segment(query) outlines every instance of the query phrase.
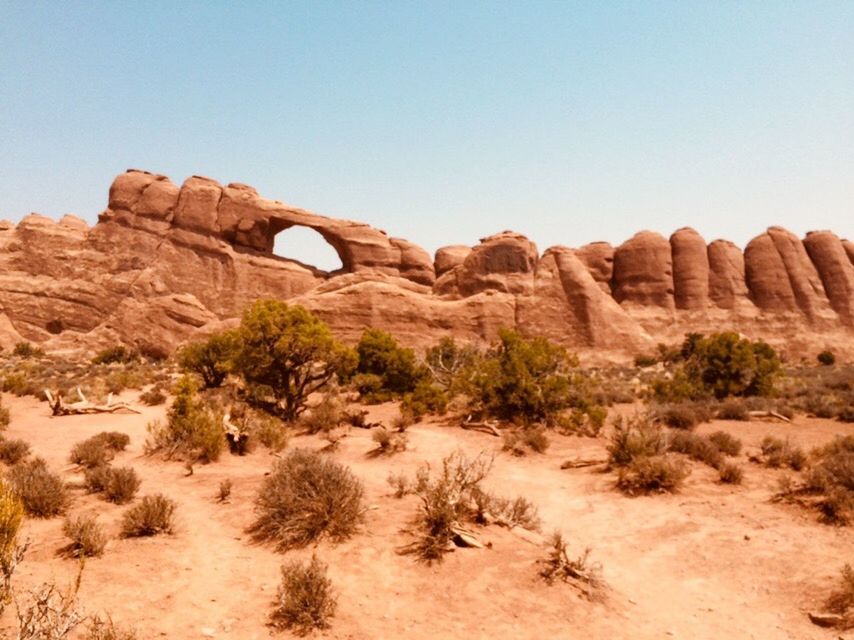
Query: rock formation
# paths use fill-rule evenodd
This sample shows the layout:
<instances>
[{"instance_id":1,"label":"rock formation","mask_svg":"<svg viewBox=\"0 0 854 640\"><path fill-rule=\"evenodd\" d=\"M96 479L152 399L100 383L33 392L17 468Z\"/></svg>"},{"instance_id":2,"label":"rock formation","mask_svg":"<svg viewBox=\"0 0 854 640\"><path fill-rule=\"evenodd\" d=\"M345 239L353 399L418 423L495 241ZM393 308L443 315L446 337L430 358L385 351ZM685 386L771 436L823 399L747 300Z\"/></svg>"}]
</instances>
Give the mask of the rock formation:
<instances>
[{"instance_id":1,"label":"rock formation","mask_svg":"<svg viewBox=\"0 0 854 640\"><path fill-rule=\"evenodd\" d=\"M257 297L274 297L303 304L323 317L344 340L355 341L366 326L378 326L392 331L408 344L422 347L447 334L474 341L490 341L502 326L547 336L583 352L632 355L661 343L679 340L685 332L730 328L774 341L796 353L831 344L850 351L854 329L854 245L828 231L812 232L803 240L775 226L753 239L743 252L732 243L718 239L708 244L694 229L679 229L669 239L645 230L615 248L602 241L574 249L557 245L540 254L532 241L508 230L483 239L476 247L450 246L438 250L433 260L421 247L364 224L321 216L262 197L250 186L192 176L179 188L166 177L132 169L116 178L110 189L108 205L93 228L71 215L56 222L32 213L16 225L0 221L0 342L7 348L19 340L37 341L50 349L90 349L122 341L149 352L167 353L186 340L232 321ZM339 254L343 268L329 272L272 254L275 235L293 226L311 227Z\"/></svg>"}]
</instances>

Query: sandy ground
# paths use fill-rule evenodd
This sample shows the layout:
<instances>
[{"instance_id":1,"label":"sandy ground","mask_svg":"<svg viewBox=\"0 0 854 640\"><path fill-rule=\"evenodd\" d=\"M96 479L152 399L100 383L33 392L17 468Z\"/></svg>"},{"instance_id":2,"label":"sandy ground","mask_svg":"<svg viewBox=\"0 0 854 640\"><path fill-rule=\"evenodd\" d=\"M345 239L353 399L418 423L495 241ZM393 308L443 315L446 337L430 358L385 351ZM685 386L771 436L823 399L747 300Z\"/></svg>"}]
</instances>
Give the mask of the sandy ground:
<instances>
[{"instance_id":1,"label":"sandy ground","mask_svg":"<svg viewBox=\"0 0 854 640\"><path fill-rule=\"evenodd\" d=\"M284 558L317 555L326 562L340 601L333 627L318 636L333 638L486 638L719 639L836 639L841 634L813 626L805 615L823 599L845 562L854 562L854 529L823 526L811 512L769 501L783 472L748 463L746 457L767 433L786 436L809 448L838 434L854 434L854 426L798 416L793 424L716 422L699 430L725 429L742 439L747 447L740 460L747 472L743 486L719 485L714 471L697 463L680 494L627 498L613 490L614 477L595 468L560 470L560 462L578 456L603 458L606 441L553 435L548 452L517 458L501 452L499 438L433 422L410 427L408 451L389 457L368 457L373 445L368 431L353 428L333 455L364 480L371 509L361 533L346 542L282 554L252 542L245 530L253 518L253 497L274 459L263 447L245 458L225 454L219 463L197 467L190 477L182 464L143 456L147 422L163 416L164 407L144 408L142 415L109 415L51 418L46 404L27 398L3 397L13 416L6 437L23 438L71 483L80 484L83 474L66 460L73 444L104 429L129 433L132 445L113 464L132 465L143 479L139 496L160 491L178 501L179 526L174 535L124 541L116 536L124 509L76 489L70 513L95 512L113 537L103 557L86 561L80 598L87 613L110 613L116 622L134 625L141 637L249 639L288 635L265 626ZM483 528L480 538L493 544L485 550L460 549L429 566L397 551L413 538L408 531L418 506L416 497L394 498L385 480L390 472L413 474L422 460L436 463L457 447L473 455L481 451L497 454L486 487L505 497L525 496L538 506L545 533L560 528L578 554L590 546L593 560L600 563L608 588L602 602L590 602L562 582L548 587L538 576L537 562L546 552L538 542L497 527ZM15 578L22 589L46 580L71 581L78 565L56 553L65 544L61 518L27 521L24 534L33 543ZM289 447L321 448L326 441L302 435L291 440ZM227 477L234 482L229 503L217 503L218 483ZM370 408L372 417L388 420L397 410L386 404ZM10 610L1 624L9 634Z\"/></svg>"}]
</instances>

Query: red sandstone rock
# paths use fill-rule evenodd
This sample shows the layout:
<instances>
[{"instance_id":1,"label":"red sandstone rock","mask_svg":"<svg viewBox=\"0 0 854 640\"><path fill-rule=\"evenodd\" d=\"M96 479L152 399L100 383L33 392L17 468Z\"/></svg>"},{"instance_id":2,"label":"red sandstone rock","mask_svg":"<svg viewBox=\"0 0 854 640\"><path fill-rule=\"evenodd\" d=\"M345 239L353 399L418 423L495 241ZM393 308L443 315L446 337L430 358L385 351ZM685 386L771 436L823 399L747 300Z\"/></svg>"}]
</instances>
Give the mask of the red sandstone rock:
<instances>
[{"instance_id":1,"label":"red sandstone rock","mask_svg":"<svg viewBox=\"0 0 854 640\"><path fill-rule=\"evenodd\" d=\"M454 268L462 264L466 258L471 252L471 248L465 245L453 245L440 248L436 252L434 260L434 265L436 276L439 277Z\"/></svg>"},{"instance_id":2,"label":"red sandstone rock","mask_svg":"<svg viewBox=\"0 0 854 640\"><path fill-rule=\"evenodd\" d=\"M709 302L709 283L710 271L706 244L702 237L692 228L683 228L675 232L670 238L672 257L672 268L675 304L678 309L692 310L705 309Z\"/></svg>"},{"instance_id":3,"label":"red sandstone rock","mask_svg":"<svg viewBox=\"0 0 854 640\"><path fill-rule=\"evenodd\" d=\"M611 283L613 275L613 266L615 249L609 243L600 241L585 245L575 250L575 254L587 268L602 290L611 295Z\"/></svg>"},{"instance_id":4,"label":"red sandstone rock","mask_svg":"<svg viewBox=\"0 0 854 640\"><path fill-rule=\"evenodd\" d=\"M744 253L733 243L726 240L716 240L709 244L707 251L709 266L709 297L716 306L722 309L734 309L742 304L749 304L748 291L745 279L745 268Z\"/></svg>"},{"instance_id":5,"label":"red sandstone rock","mask_svg":"<svg viewBox=\"0 0 854 640\"><path fill-rule=\"evenodd\" d=\"M629 302L647 306L654 306L670 310L674 308L674 295L671 250L670 243L658 233L642 230L617 248L614 257L613 294L618 303Z\"/></svg>"},{"instance_id":6,"label":"red sandstone rock","mask_svg":"<svg viewBox=\"0 0 854 640\"><path fill-rule=\"evenodd\" d=\"M165 177L137 170L118 176L110 189L109 206L92 228L70 215L57 222L34 213L17 224L0 224L0 344L8 347L21 340L39 341L50 349L92 348L122 342L164 354L192 336L235 321L245 307L260 296L301 302L318 313L345 339L356 340L367 325L393 331L406 344L423 347L450 333L462 340L491 340L502 326L544 335L574 348L617 351L634 356L656 342L677 343L687 331L712 331L725 326L803 351L832 344L839 355L851 344L852 284L851 245L826 232L810 234L804 244L783 230L773 228L750 243L744 257L736 246L721 240L710 244L703 260L702 238L687 230L676 231L670 242L656 233L642 232L615 250L601 242L575 250L554 246L540 259L534 244L519 234L504 232L484 239L476 248L452 247L439 250L434 263L422 248L364 224L325 217L260 197L252 188L235 182L223 187L210 179L191 177L180 189ZM341 257L343 268L331 274L271 253L276 234L293 226L311 227L331 244ZM748 300L748 294L765 311L761 314ZM704 314L682 312L706 307Z\"/></svg>"},{"instance_id":7,"label":"red sandstone rock","mask_svg":"<svg viewBox=\"0 0 854 640\"><path fill-rule=\"evenodd\" d=\"M851 262L840 239L830 231L814 231L808 233L804 241L805 248L817 270L832 308L849 324L854 323L854 266Z\"/></svg>"}]
</instances>

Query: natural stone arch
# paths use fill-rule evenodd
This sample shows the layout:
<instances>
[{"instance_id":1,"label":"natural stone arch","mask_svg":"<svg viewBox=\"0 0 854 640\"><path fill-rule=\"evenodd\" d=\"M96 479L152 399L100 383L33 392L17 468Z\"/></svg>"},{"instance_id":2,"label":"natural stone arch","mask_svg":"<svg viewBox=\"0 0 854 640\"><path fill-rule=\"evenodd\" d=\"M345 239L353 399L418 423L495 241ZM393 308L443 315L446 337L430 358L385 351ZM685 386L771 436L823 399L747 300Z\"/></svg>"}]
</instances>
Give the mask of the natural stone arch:
<instances>
[{"instance_id":1,"label":"natural stone arch","mask_svg":"<svg viewBox=\"0 0 854 640\"><path fill-rule=\"evenodd\" d=\"M352 272L352 258L347 250L346 242L328 229L323 227L310 224L301 224L294 221L276 217L271 217L267 225L267 250L277 256L297 261L308 266L312 266L288 254L286 249L282 254L276 250L276 240L293 229L307 230L321 238L337 255L341 265L334 269L317 268L322 271L333 272Z\"/></svg>"},{"instance_id":2,"label":"natural stone arch","mask_svg":"<svg viewBox=\"0 0 854 640\"><path fill-rule=\"evenodd\" d=\"M339 252L316 228L300 225L289 225L273 235L273 244L271 250L274 256L297 262L305 266L322 272L331 273L341 272L344 268L343 260Z\"/></svg>"}]
</instances>

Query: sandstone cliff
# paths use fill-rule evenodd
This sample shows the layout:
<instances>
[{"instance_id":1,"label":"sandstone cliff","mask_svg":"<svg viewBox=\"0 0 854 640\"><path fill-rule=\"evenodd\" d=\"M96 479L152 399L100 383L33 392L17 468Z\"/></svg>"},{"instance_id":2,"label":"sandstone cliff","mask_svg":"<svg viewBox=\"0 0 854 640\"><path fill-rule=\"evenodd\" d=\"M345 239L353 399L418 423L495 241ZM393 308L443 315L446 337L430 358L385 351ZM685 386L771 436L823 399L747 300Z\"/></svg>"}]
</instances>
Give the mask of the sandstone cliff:
<instances>
[{"instance_id":1,"label":"sandstone cliff","mask_svg":"<svg viewBox=\"0 0 854 640\"><path fill-rule=\"evenodd\" d=\"M206 177L192 176L179 188L166 177L132 169L116 178L109 190L108 206L94 227L70 215L57 222L32 213L16 225L0 222L0 342L7 347L22 339L39 342L51 349L89 349L121 341L149 351L169 352L184 340L233 320L253 299L270 296L302 303L322 316L345 339L354 341L366 326L386 327L412 346L422 346L450 333L465 340L491 340L501 326L544 335L583 352L625 357L680 338L686 332L730 328L777 343L796 357L828 345L851 357L854 320L854 245L828 231L812 232L803 240L776 226L750 241L744 252L731 243L720 239L708 244L694 229L679 229L669 238L644 230L617 247L599 242L576 249L555 246L540 254L533 242L510 230L485 238L476 247L452 246L437 250L434 260L418 246L361 223L325 217L260 197L252 187L234 183L224 186ZM330 273L272 254L275 234L294 226L310 227L337 251L343 268Z\"/></svg>"}]
</instances>

